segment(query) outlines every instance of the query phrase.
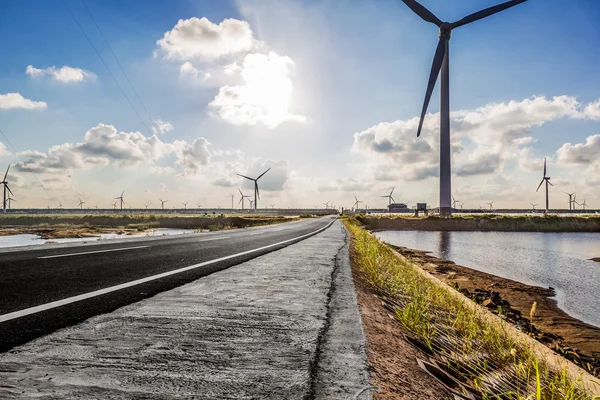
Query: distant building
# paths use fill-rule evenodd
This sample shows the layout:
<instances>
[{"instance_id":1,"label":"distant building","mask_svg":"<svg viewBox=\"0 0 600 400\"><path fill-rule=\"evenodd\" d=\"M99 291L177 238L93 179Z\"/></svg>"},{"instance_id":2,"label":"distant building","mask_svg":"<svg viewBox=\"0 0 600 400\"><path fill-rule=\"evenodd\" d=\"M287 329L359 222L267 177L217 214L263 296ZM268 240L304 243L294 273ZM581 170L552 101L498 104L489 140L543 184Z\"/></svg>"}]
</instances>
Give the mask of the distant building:
<instances>
[{"instance_id":1,"label":"distant building","mask_svg":"<svg viewBox=\"0 0 600 400\"><path fill-rule=\"evenodd\" d=\"M406 204L402 203L393 203L388 205L388 211L391 213L406 213L411 211Z\"/></svg>"}]
</instances>

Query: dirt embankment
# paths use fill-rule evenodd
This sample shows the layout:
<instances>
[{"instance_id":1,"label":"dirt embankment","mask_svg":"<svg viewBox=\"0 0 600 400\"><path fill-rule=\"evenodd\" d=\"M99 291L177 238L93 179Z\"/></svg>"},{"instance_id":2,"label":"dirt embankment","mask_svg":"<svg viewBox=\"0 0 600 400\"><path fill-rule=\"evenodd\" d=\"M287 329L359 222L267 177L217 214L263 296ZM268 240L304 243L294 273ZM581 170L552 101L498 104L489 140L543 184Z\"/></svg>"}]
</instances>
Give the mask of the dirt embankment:
<instances>
[{"instance_id":1,"label":"dirt embankment","mask_svg":"<svg viewBox=\"0 0 600 400\"><path fill-rule=\"evenodd\" d=\"M359 216L355 217L371 231L390 230L412 230L435 231L503 231L526 232L600 232L600 217L589 217L525 216L521 217L503 216L459 217L448 218L430 217L380 217Z\"/></svg>"},{"instance_id":2,"label":"dirt embankment","mask_svg":"<svg viewBox=\"0 0 600 400\"><path fill-rule=\"evenodd\" d=\"M153 229L162 228L212 230L230 229L273 224L292 221L296 218L276 217L228 217L224 216L210 217L185 217L148 215L150 216L105 216L85 215L83 216L67 216L63 217L45 216L0 217L0 236L20 234L36 234L46 239L93 237L103 233L115 233L126 234L141 233Z\"/></svg>"},{"instance_id":3,"label":"dirt embankment","mask_svg":"<svg viewBox=\"0 0 600 400\"><path fill-rule=\"evenodd\" d=\"M554 290L525 284L455 264L454 262L430 256L425 252L401 247L391 246L396 250L420 265L425 270L479 303L496 313L500 313L522 330L589 372L596 376L600 376L600 328L585 323L570 316L558 307L554 298ZM532 319L530 313L534 301L537 305Z\"/></svg>"}]
</instances>

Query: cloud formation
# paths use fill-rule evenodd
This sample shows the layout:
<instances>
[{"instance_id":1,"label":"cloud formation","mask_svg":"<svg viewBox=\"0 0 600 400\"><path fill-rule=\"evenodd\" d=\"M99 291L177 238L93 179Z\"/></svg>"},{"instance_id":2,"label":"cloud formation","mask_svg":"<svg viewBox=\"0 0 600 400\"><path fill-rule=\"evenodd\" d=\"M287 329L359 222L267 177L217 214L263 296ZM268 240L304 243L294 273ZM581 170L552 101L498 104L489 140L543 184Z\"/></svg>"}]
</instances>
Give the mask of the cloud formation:
<instances>
[{"instance_id":1,"label":"cloud formation","mask_svg":"<svg viewBox=\"0 0 600 400\"><path fill-rule=\"evenodd\" d=\"M43 69L36 68L29 64L26 69L26 73L32 77L36 78L46 76L50 76L55 80L62 83L67 83L82 82L98 78L94 73L78 68L66 66L59 68L54 67L54 66Z\"/></svg>"},{"instance_id":2,"label":"cloud formation","mask_svg":"<svg viewBox=\"0 0 600 400\"><path fill-rule=\"evenodd\" d=\"M47 104L42 101L35 101L25 98L19 93L9 93L5 94L0 94L0 109L18 109L16 108L32 110L33 109L43 109L47 108Z\"/></svg>"},{"instance_id":3,"label":"cloud formation","mask_svg":"<svg viewBox=\"0 0 600 400\"><path fill-rule=\"evenodd\" d=\"M494 103L472 110L462 110L451 113L451 125L454 174L464 177L489 174L499 171L505 161L518 155L525 156L530 152L521 150L534 141L531 135L531 129L560 118L583 119L596 119L599 102L583 105L572 96L556 96L551 98L538 97L505 103ZM374 159L377 163L393 161L407 180L419 180L439 175L439 113L426 115L421 137L416 139L416 131L419 121L417 117L378 124L354 135L353 151ZM570 150L565 148L564 153Z\"/></svg>"},{"instance_id":4,"label":"cloud formation","mask_svg":"<svg viewBox=\"0 0 600 400\"><path fill-rule=\"evenodd\" d=\"M290 70L294 63L289 57L281 56L272 51L267 55L257 53L245 55L239 74L243 80L243 84L232 86L222 86L209 106L215 109L218 115L224 120L235 125L255 125L260 123L271 129L286 121L307 122L307 117L290 113L289 109L293 87L290 77ZM228 65L227 69L230 73L236 69Z\"/></svg>"},{"instance_id":5,"label":"cloud formation","mask_svg":"<svg viewBox=\"0 0 600 400\"><path fill-rule=\"evenodd\" d=\"M235 19L225 19L217 25L206 18L193 17L185 20L179 20L173 29L165 33L163 38L157 41L158 48L165 54L165 58L173 60L184 60L197 59L212 60L222 57L250 51L256 47L259 43L255 38L248 22Z\"/></svg>"},{"instance_id":6,"label":"cloud formation","mask_svg":"<svg viewBox=\"0 0 600 400\"><path fill-rule=\"evenodd\" d=\"M165 134L172 131L174 128L172 124L170 122L161 120L162 119L157 119L153 121L154 123L152 130L155 135L158 134L164 135Z\"/></svg>"},{"instance_id":7,"label":"cloud formation","mask_svg":"<svg viewBox=\"0 0 600 400\"><path fill-rule=\"evenodd\" d=\"M569 142L562 145L562 147L557 150L558 162L568 164L588 165L595 163L600 164L600 133L587 137L587 138L585 143L578 143L574 145Z\"/></svg>"}]
</instances>

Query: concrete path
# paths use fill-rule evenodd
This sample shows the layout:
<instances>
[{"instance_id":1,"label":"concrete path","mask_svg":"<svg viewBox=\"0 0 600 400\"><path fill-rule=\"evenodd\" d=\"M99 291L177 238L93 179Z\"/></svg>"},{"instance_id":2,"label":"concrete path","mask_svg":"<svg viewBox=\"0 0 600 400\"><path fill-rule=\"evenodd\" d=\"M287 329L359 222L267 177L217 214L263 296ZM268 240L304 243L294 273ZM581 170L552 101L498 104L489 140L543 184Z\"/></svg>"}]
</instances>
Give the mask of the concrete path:
<instances>
[{"instance_id":1,"label":"concrete path","mask_svg":"<svg viewBox=\"0 0 600 400\"><path fill-rule=\"evenodd\" d=\"M362 329L347 259L346 234L339 221L322 233L291 246L205 277L191 283L41 338L0 356L0 399L38 398L43 399L160 399L183 398L206 399L352 399L356 393L369 384Z\"/></svg>"}]
</instances>

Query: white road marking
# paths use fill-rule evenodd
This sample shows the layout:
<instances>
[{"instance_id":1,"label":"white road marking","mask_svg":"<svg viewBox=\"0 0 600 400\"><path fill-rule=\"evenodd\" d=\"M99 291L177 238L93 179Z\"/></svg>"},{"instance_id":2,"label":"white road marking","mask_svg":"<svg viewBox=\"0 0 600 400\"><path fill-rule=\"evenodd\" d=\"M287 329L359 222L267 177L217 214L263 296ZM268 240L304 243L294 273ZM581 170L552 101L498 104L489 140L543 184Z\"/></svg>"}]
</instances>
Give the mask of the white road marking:
<instances>
[{"instance_id":1,"label":"white road marking","mask_svg":"<svg viewBox=\"0 0 600 400\"><path fill-rule=\"evenodd\" d=\"M310 233L276 243L268 245L227 256L166 272L132 281L102 289L67 298L9 313L0 316L0 323L23 317L29 315L59 307L113 292L145 283L205 266L237 257L253 253L281 245L312 236L323 231L331 226L335 221L335 219L325 226Z\"/></svg>"},{"instance_id":2,"label":"white road marking","mask_svg":"<svg viewBox=\"0 0 600 400\"><path fill-rule=\"evenodd\" d=\"M75 256L99 253L130 250L151 247L148 245L144 246L138 246L121 248L113 249L98 250L85 252L73 253L54 255L36 257L39 259L46 259L62 257Z\"/></svg>"}]
</instances>

